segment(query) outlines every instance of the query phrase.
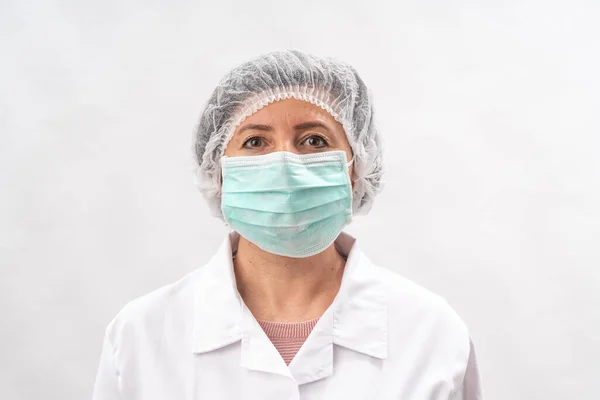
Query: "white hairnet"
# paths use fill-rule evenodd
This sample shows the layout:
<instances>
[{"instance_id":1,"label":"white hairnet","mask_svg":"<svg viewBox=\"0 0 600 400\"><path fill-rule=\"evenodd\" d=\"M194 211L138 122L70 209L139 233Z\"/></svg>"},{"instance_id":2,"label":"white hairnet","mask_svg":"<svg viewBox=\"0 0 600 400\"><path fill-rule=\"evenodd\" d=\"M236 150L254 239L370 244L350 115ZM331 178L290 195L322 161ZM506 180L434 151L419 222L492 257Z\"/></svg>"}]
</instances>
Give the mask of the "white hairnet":
<instances>
[{"instance_id":1,"label":"white hairnet","mask_svg":"<svg viewBox=\"0 0 600 400\"><path fill-rule=\"evenodd\" d=\"M322 58L295 50L270 53L236 67L225 76L213 92L202 114L193 138L193 148L195 164L196 184L208 202L213 213L221 218L221 179L220 160L236 128L244 119L272 102L292 98L306 101L321 107L330 113L343 126L354 155L354 170L353 213L365 214L371 207L374 197L381 190L382 164L382 148L379 133L373 118L372 95L351 65L328 58Z\"/></svg>"}]
</instances>

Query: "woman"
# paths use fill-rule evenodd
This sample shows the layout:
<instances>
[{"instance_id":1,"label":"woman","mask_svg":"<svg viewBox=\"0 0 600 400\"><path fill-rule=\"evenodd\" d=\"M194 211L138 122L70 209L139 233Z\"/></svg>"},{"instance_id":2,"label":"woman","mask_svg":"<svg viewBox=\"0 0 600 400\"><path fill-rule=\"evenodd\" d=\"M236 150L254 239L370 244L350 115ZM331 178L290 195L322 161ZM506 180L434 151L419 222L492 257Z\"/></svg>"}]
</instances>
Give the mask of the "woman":
<instances>
[{"instance_id":1,"label":"woman","mask_svg":"<svg viewBox=\"0 0 600 400\"><path fill-rule=\"evenodd\" d=\"M293 51L270 53L236 68L223 79L207 104L193 141L199 187L214 210L233 230L209 263L176 282L128 303L107 327L94 394L95 400L202 399L414 399L418 400L479 399L478 373L467 327L443 299L388 270L373 265L359 248L356 240L342 231L355 214L367 212L380 188L382 172L381 143L374 121L371 95L353 68L346 64Z\"/></svg>"}]
</instances>

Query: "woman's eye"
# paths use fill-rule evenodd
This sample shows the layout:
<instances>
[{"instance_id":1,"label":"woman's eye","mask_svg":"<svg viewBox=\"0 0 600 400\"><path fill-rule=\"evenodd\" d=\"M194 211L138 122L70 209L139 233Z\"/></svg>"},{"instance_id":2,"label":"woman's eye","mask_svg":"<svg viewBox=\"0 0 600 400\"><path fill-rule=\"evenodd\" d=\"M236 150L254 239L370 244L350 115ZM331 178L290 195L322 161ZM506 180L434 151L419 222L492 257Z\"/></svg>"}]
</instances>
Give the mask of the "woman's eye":
<instances>
[{"instance_id":1,"label":"woman's eye","mask_svg":"<svg viewBox=\"0 0 600 400\"><path fill-rule=\"evenodd\" d=\"M304 143L312 147L319 148L326 147L327 143L325 139L320 136L316 135L312 135L305 139Z\"/></svg>"},{"instance_id":2,"label":"woman's eye","mask_svg":"<svg viewBox=\"0 0 600 400\"><path fill-rule=\"evenodd\" d=\"M259 137L252 137L245 141L245 143L243 145L244 148L248 148L251 149L256 148L260 148L263 144L263 140Z\"/></svg>"}]
</instances>

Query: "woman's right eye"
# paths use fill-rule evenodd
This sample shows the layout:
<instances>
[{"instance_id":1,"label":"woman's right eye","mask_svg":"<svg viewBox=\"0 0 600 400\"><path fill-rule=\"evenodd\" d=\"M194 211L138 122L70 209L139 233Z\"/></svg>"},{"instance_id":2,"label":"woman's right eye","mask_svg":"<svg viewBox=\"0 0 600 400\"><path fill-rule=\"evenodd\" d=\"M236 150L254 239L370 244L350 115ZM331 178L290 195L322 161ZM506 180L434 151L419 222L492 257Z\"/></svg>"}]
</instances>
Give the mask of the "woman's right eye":
<instances>
[{"instance_id":1,"label":"woman's right eye","mask_svg":"<svg viewBox=\"0 0 600 400\"><path fill-rule=\"evenodd\" d=\"M259 148L263 145L263 141L262 138L258 137L252 137L250 138L244 142L243 147L249 149L254 149Z\"/></svg>"}]
</instances>

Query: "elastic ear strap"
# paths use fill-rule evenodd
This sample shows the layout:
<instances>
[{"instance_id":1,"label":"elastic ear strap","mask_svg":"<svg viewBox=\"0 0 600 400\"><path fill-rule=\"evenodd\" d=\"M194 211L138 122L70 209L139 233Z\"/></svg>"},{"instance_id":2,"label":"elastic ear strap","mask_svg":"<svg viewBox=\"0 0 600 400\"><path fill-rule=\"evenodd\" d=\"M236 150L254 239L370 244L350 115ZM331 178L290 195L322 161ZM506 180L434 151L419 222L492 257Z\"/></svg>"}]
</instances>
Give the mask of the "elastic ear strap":
<instances>
[{"instance_id":1,"label":"elastic ear strap","mask_svg":"<svg viewBox=\"0 0 600 400\"><path fill-rule=\"evenodd\" d=\"M352 165L354 161L354 156L350 161L346 163L347 167L350 167Z\"/></svg>"}]
</instances>

